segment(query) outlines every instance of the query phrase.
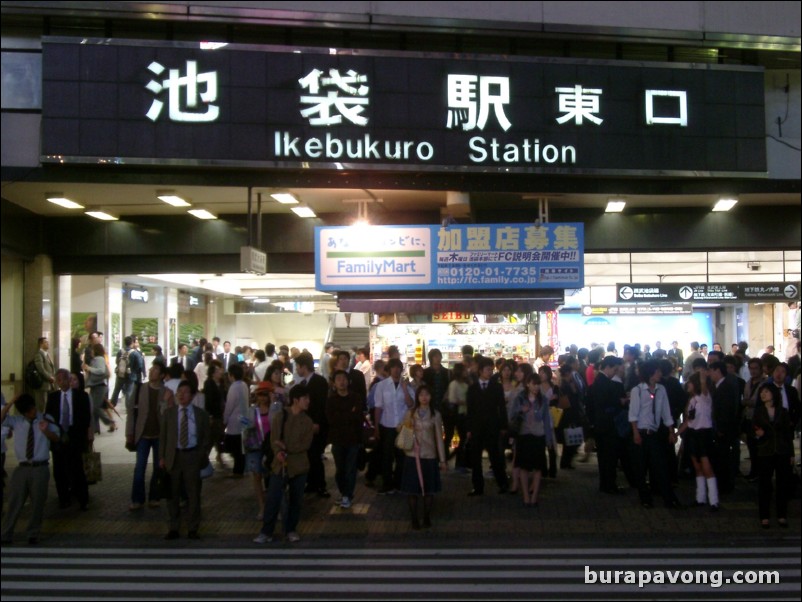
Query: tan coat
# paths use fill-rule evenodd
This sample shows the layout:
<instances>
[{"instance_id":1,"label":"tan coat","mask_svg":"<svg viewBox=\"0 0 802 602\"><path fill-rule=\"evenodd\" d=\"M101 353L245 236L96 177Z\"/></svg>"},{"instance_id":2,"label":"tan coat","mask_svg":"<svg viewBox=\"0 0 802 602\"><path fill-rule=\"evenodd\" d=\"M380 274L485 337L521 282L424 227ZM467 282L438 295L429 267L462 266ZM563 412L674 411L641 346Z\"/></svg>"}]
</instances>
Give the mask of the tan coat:
<instances>
[{"instance_id":1,"label":"tan coat","mask_svg":"<svg viewBox=\"0 0 802 602\"><path fill-rule=\"evenodd\" d=\"M127 409L126 426L126 437L134 436L134 442L138 442L142 436L146 425L149 411L149 383L145 382L140 385L138 398L134 402L134 408ZM166 391L169 391L163 384L160 388L159 399L159 406L160 422L167 408Z\"/></svg>"},{"instance_id":2,"label":"tan coat","mask_svg":"<svg viewBox=\"0 0 802 602\"><path fill-rule=\"evenodd\" d=\"M419 415L418 410L412 409L407 412L399 428L404 425L413 426L417 442L419 446L421 459L438 459L441 463L446 462L446 456L444 442L444 433L442 419L439 412L435 412L433 416L430 410L425 411L423 418ZM407 456L415 457L414 447L413 450L405 452Z\"/></svg>"}]
</instances>

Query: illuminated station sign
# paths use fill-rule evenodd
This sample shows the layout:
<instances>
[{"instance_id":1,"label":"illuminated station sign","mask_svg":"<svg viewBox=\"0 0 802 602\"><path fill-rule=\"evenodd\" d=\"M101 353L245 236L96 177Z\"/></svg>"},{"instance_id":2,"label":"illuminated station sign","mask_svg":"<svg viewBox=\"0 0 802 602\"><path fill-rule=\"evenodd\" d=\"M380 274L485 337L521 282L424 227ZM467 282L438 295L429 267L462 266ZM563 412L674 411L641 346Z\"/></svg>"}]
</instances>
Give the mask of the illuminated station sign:
<instances>
[{"instance_id":1,"label":"illuminated station sign","mask_svg":"<svg viewBox=\"0 0 802 602\"><path fill-rule=\"evenodd\" d=\"M457 167L469 171L556 173L645 174L691 176L714 174L766 175L763 70L752 67L509 57L467 58L394 52L371 56L361 51L306 49L279 51L267 48L125 41L80 44L68 38L47 38L43 45L42 161L135 163L166 159L175 164L336 169L360 167L411 170Z\"/></svg>"}]
</instances>

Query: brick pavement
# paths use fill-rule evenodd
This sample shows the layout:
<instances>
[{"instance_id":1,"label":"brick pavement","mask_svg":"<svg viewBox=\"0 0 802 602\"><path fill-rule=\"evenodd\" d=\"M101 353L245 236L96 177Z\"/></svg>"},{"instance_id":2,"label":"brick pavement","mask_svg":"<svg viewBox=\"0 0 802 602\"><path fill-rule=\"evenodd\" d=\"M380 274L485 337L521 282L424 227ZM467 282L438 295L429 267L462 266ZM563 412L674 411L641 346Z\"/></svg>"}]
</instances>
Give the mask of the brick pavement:
<instances>
[{"instance_id":1,"label":"brick pavement","mask_svg":"<svg viewBox=\"0 0 802 602\"><path fill-rule=\"evenodd\" d=\"M792 500L789 512L791 529L759 530L757 512L757 485L739 478L735 493L722 497L722 511L712 515L706 508L664 509L657 498L655 508L646 511L639 506L637 492L629 489L623 496L597 494L597 470L594 456L589 463L576 462L576 470L559 472L557 480L546 480L541 492L539 509L524 508L518 496L497 494L492 479L488 479L484 497L467 498L471 485L470 476L451 472L443 476L443 491L435 501L432 530L410 531L405 496L377 496L375 490L366 487L360 474L352 510L334 508L333 460L327 454L326 469L332 500L306 496L299 531L305 545L336 546L341 544L411 546L443 545L510 546L619 545L634 541L641 545L678 544L691 541L713 545L744 539L779 541L800 536L800 499ZM90 487L90 511L81 513L77 507L60 511L52 479L41 539L43 546L91 545L144 546L177 544L161 541L166 529L166 507L128 512L134 455L124 450L122 432L101 434L95 446L103 455L103 481ZM228 469L218 471L204 483L202 533L204 545L236 546L248 543L260 528L250 475L242 479L227 478ZM682 480L676 493L683 503L693 503L693 480ZM27 509L17 523L17 542L22 542ZM10 473L15 463L12 450L6 463ZM183 538L178 545L192 545Z\"/></svg>"}]
</instances>

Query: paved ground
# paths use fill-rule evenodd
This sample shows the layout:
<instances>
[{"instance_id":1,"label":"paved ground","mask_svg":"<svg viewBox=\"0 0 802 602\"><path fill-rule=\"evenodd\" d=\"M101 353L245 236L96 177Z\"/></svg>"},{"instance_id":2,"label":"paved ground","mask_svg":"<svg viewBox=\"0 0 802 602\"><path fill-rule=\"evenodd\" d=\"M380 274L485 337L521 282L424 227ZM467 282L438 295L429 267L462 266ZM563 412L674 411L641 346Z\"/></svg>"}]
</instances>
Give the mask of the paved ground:
<instances>
[{"instance_id":1,"label":"paved ground","mask_svg":"<svg viewBox=\"0 0 802 602\"><path fill-rule=\"evenodd\" d=\"M576 462L576 470L559 472L557 480L546 480L537 509L523 507L519 496L499 495L490 479L483 497L467 498L471 485L469 476L451 472L444 476L443 492L436 498L432 530L410 531L405 497L399 495L382 497L364 485L364 477L359 476L353 509L345 511L334 506L334 498L327 500L306 496L300 527L301 545L426 547L450 545L558 547L637 544L642 546L687 543L714 545L739 545L739 541L779 545L800 540L800 499L793 499L789 513L791 529L780 529L774 524L767 532L759 528L757 510L757 485L739 478L734 494L722 497L722 511L713 515L705 508L665 509L658 502L653 510L641 509L636 491L630 490L619 496L597 494L597 469L594 455L588 463ZM103 459L103 481L90 487L90 511L81 513L77 507L59 511L53 480L40 543L47 546L190 546L191 541L162 542L166 527L166 507L128 512L134 456L124 449L122 431L102 434L95 444ZM249 543L260 528L252 482L249 475L242 479L227 478L230 469L218 469L214 477L204 482L202 534L203 546L239 546ZM692 503L694 482L684 479L676 492L683 502ZM337 492L333 482L334 461L327 455L326 470L332 495ZM17 523L17 542L24 542L23 534L28 509ZM11 451L6 465L10 472L16 463Z\"/></svg>"}]
</instances>

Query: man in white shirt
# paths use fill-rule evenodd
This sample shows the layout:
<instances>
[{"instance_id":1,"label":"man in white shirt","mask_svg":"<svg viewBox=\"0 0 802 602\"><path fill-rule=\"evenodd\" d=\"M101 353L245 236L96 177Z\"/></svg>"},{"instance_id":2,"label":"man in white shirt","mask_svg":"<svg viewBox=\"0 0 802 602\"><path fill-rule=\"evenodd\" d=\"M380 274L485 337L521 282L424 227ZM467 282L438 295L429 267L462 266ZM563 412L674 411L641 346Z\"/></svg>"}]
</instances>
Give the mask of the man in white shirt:
<instances>
[{"instance_id":1,"label":"man in white shirt","mask_svg":"<svg viewBox=\"0 0 802 602\"><path fill-rule=\"evenodd\" d=\"M58 426L48 417L37 411L36 402L31 395L22 394L13 402L19 416L8 416L11 404L4 406L0 415L3 425L13 430L15 454L19 464L13 473L9 487L10 493L7 513L3 520L2 545L11 545L16 522L29 496L31 500L31 517L27 527L28 544L34 545L38 543L38 537L42 524L50 474L49 464L50 444L58 441Z\"/></svg>"},{"instance_id":2,"label":"man in white shirt","mask_svg":"<svg viewBox=\"0 0 802 602\"><path fill-rule=\"evenodd\" d=\"M652 496L650 486L645 483L645 473L648 467L650 475L650 484L659 488L667 508L682 507L673 492L666 471L666 445L675 443L674 424L666 390L660 382L662 374L656 361L643 362L639 368L641 383L632 389L630 397L629 419L633 435L632 459L636 482L639 490L641 505L645 508L652 508Z\"/></svg>"},{"instance_id":3,"label":"man in white shirt","mask_svg":"<svg viewBox=\"0 0 802 602\"><path fill-rule=\"evenodd\" d=\"M377 384L375 394L376 422L376 437L380 442L383 482L382 488L378 493L382 495L392 494L400 487L402 466L404 461L404 453L395 446L398 426L402 421L407 410L413 406L414 401L409 394L406 382L400 378L404 366L399 358L394 358L387 361L389 377Z\"/></svg>"},{"instance_id":4,"label":"man in white shirt","mask_svg":"<svg viewBox=\"0 0 802 602\"><path fill-rule=\"evenodd\" d=\"M331 342L327 342L324 347L324 353L321 358L320 363L320 373L328 382L330 378L330 371L332 355L335 350L335 345Z\"/></svg>"}]
</instances>

